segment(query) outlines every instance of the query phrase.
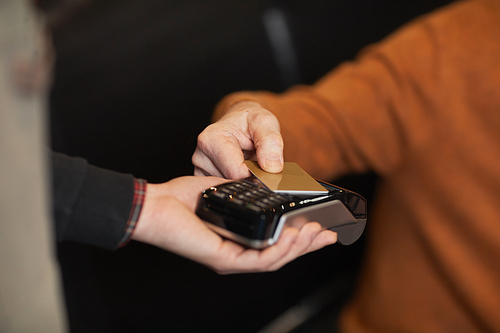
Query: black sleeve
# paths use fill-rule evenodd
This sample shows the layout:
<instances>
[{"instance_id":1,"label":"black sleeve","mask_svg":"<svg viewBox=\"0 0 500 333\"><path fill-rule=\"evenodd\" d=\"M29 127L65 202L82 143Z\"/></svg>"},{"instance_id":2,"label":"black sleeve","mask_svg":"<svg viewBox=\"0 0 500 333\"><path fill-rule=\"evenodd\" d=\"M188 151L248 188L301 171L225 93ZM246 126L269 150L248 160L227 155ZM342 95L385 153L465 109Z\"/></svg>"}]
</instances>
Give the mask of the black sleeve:
<instances>
[{"instance_id":1,"label":"black sleeve","mask_svg":"<svg viewBox=\"0 0 500 333\"><path fill-rule=\"evenodd\" d=\"M103 248L113 250L117 248L125 232L126 225L132 206L134 191L134 179L132 175L115 172L93 166L87 163L86 159L71 157L58 153L52 153L53 204L57 242L74 241L93 245Z\"/></svg>"}]
</instances>

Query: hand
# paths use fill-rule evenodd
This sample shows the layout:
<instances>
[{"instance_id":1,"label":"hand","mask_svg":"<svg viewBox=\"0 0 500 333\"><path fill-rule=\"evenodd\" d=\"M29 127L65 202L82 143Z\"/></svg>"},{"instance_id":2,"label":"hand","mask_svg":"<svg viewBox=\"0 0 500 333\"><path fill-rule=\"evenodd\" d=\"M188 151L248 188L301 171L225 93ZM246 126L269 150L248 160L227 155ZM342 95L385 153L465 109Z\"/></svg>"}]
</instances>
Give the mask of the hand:
<instances>
[{"instance_id":1,"label":"hand","mask_svg":"<svg viewBox=\"0 0 500 333\"><path fill-rule=\"evenodd\" d=\"M201 220L194 213L199 194L204 189L222 183L224 179L212 177L180 177L163 184L148 184L144 205L132 239L154 245L207 266L221 274L252 272L273 271L278 269L299 256L318 249L336 242L337 238L334 232L323 229L318 223L312 222L302 225L300 229L289 227L284 229L277 243L262 251L245 248L229 240L224 239L214 232Z\"/></svg>"},{"instance_id":2,"label":"hand","mask_svg":"<svg viewBox=\"0 0 500 333\"><path fill-rule=\"evenodd\" d=\"M198 144L192 159L195 169L195 176L209 175L233 179L241 179L250 175L248 169L244 163L245 159L256 160L263 170L274 173L282 172L283 166L283 140L281 135L279 122L275 116L256 102L245 101L234 104L228 111L228 113L217 122L207 127L198 137Z\"/></svg>"}]
</instances>

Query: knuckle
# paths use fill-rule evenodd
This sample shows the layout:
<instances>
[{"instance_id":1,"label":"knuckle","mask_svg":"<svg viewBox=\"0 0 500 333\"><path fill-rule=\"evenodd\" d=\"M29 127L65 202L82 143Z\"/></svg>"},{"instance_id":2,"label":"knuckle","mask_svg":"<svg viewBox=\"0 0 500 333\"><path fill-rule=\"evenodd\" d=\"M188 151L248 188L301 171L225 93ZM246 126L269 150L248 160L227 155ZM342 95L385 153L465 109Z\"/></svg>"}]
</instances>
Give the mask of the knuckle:
<instances>
[{"instance_id":1,"label":"knuckle","mask_svg":"<svg viewBox=\"0 0 500 333\"><path fill-rule=\"evenodd\" d=\"M265 142L268 145L279 146L283 146L283 140L282 135L276 132L272 132L266 137Z\"/></svg>"},{"instance_id":2,"label":"knuckle","mask_svg":"<svg viewBox=\"0 0 500 333\"><path fill-rule=\"evenodd\" d=\"M207 127L204 131L199 134L197 138L197 145L200 147L204 147L206 142L208 141L211 136L209 132L209 128Z\"/></svg>"},{"instance_id":3,"label":"knuckle","mask_svg":"<svg viewBox=\"0 0 500 333\"><path fill-rule=\"evenodd\" d=\"M260 125L270 124L274 125L278 124L277 118L270 112L266 110L260 110L255 113L252 117L253 122Z\"/></svg>"},{"instance_id":4,"label":"knuckle","mask_svg":"<svg viewBox=\"0 0 500 333\"><path fill-rule=\"evenodd\" d=\"M270 131L264 134L257 138L255 144L256 148L260 148L262 146L283 147L284 146L284 142L282 137L280 133L278 132Z\"/></svg>"}]
</instances>

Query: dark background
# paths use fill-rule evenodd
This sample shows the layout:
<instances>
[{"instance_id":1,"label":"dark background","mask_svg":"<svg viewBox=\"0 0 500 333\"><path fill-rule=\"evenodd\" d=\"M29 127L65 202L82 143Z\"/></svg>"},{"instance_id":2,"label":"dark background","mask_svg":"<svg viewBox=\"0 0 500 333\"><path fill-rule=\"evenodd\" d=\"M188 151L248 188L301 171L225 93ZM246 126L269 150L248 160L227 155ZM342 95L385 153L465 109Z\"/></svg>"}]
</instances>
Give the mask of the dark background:
<instances>
[{"instance_id":1,"label":"dark background","mask_svg":"<svg viewBox=\"0 0 500 333\"><path fill-rule=\"evenodd\" d=\"M225 95L236 90L255 89L282 91L292 84L313 82L342 61L352 58L363 46L377 41L407 21L451 1L437 0L410 1L368 0L311 1L211 0L198 1L122 0L76 1L78 6L68 6L66 1L52 0L43 4L50 15L54 42L57 55L54 85L51 95L52 146L54 150L86 158L95 165L132 174L152 182L163 182L175 177L192 174L191 156L196 146L196 137L209 123L213 107ZM73 332L256 332L291 307L319 297L321 308L317 315L295 330L306 332L323 331L322 325L334 325L337 311L349 295L364 248L363 239L348 247L335 245L301 258L274 273L220 276L193 262L145 244L132 243L114 253L83 245L67 243L58 246L70 326ZM296 61L288 74L278 67L262 20L263 14L270 8L278 8L285 16L292 38ZM332 182L360 193L370 199L377 179L372 175L345 177Z\"/></svg>"}]
</instances>

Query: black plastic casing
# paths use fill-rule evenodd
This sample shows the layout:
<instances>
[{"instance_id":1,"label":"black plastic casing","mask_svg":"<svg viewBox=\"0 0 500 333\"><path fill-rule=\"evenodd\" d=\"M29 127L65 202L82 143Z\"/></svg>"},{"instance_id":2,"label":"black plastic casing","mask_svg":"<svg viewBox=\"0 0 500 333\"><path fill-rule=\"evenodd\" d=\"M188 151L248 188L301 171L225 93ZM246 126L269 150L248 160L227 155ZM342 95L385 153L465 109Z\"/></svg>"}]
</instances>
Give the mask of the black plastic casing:
<instances>
[{"instance_id":1,"label":"black plastic casing","mask_svg":"<svg viewBox=\"0 0 500 333\"><path fill-rule=\"evenodd\" d=\"M277 194L270 190L256 178L252 176L245 179L222 184L203 191L200 197L195 213L217 232L226 237L247 246L255 248L264 248L276 242L285 224L297 227L304 223L312 221L318 222L325 228L337 232L338 240L341 244L348 245L357 240L365 228L367 212L367 204L365 199L357 193L321 181L317 181L328 190L328 194L311 196L303 195ZM239 194L247 190L251 190L261 197L259 198L242 200ZM263 198L273 200L263 200L271 203L266 206L261 203Z\"/></svg>"}]
</instances>

